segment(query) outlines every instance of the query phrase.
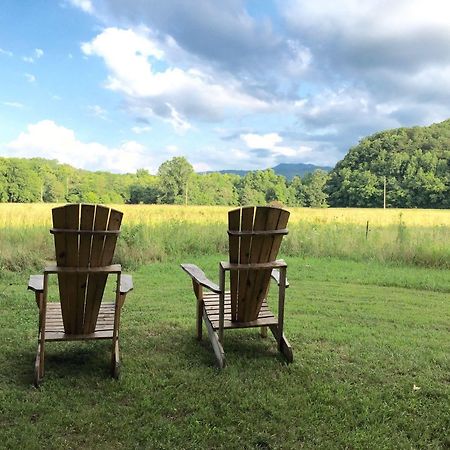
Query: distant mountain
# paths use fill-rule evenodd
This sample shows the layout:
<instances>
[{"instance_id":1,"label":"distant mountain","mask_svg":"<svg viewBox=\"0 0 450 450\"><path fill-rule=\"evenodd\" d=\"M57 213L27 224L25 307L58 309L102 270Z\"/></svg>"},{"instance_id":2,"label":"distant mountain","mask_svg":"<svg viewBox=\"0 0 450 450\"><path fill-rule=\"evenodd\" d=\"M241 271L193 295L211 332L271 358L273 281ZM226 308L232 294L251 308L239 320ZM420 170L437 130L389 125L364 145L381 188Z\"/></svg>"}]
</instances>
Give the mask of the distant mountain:
<instances>
[{"instance_id":1,"label":"distant mountain","mask_svg":"<svg viewBox=\"0 0 450 450\"><path fill-rule=\"evenodd\" d=\"M290 181L294 176L298 176L302 177L307 174L319 169L323 170L328 172L332 170L332 167L324 166L318 166L313 164L295 163L291 164L287 163L282 163L272 168L276 174L285 176ZM217 172L223 174L232 174L241 176L245 176L245 175L252 170L236 170L232 169L226 170L202 172L203 173L208 173Z\"/></svg>"},{"instance_id":2,"label":"distant mountain","mask_svg":"<svg viewBox=\"0 0 450 450\"><path fill-rule=\"evenodd\" d=\"M278 174L285 176L290 181L294 176L298 176L302 177L308 173L311 173L319 169L323 170L327 172L331 171L334 167L324 166L319 166L312 164L306 164L302 163L292 164L282 163L284 164L279 164L272 169Z\"/></svg>"}]
</instances>

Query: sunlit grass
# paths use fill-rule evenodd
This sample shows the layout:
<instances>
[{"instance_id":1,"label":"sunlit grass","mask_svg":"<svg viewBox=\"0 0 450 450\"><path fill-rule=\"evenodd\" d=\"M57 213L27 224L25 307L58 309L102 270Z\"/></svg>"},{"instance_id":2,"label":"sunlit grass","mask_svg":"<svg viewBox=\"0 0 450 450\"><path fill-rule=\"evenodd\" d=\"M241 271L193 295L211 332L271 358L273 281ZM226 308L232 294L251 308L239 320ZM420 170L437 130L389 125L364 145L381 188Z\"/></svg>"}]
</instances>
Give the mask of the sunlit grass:
<instances>
[{"instance_id":1,"label":"sunlit grass","mask_svg":"<svg viewBox=\"0 0 450 450\"><path fill-rule=\"evenodd\" d=\"M397 209L341 208L288 208L291 213L290 224L301 222L310 222L320 224L327 224L332 223L366 225L368 220L370 226L387 226L397 224L401 221L407 226L421 226L425 227L450 226L450 210ZM227 212L234 207L222 206L191 206L169 205L111 205L124 213L124 224L133 225L137 224L150 225L175 221L204 224L209 223L227 223ZM0 207L0 228L14 227L51 226L51 209L58 205L41 203L33 204L8 204L2 203Z\"/></svg>"},{"instance_id":2,"label":"sunlit grass","mask_svg":"<svg viewBox=\"0 0 450 450\"><path fill-rule=\"evenodd\" d=\"M358 261L374 260L382 262L393 262L425 267L450 268L450 210L384 210L362 209L323 209L291 208L290 233L282 242L282 254L290 256L337 257ZM124 212L122 231L116 254L116 261L129 268L136 268L149 262L175 260L191 256L198 256L226 252L228 243L226 228L228 207L205 207L157 205L120 205L116 208ZM0 268L11 270L21 270L32 267L39 268L44 260L54 259L53 242L48 230L51 226L51 209L53 205L41 204L21 205L1 204L0 209Z\"/></svg>"}]
</instances>

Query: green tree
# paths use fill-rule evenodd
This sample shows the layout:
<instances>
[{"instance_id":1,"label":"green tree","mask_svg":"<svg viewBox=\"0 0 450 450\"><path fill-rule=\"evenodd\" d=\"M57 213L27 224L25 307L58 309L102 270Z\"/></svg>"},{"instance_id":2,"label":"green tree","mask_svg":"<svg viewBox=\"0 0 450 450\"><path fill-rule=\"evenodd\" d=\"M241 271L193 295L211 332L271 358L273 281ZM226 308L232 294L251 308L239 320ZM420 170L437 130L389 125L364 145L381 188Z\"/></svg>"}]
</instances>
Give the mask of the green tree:
<instances>
[{"instance_id":1,"label":"green tree","mask_svg":"<svg viewBox=\"0 0 450 450\"><path fill-rule=\"evenodd\" d=\"M364 139L349 151L342 161L338 163L331 173L326 189L330 196L329 201L332 206L381 206L383 202L383 185L386 177L387 205L393 207L450 208L450 119L443 122L426 127L401 128L377 133Z\"/></svg>"},{"instance_id":2,"label":"green tree","mask_svg":"<svg viewBox=\"0 0 450 450\"><path fill-rule=\"evenodd\" d=\"M238 197L236 187L235 185L239 177L235 175L222 174L218 173L211 173L207 174L194 174L189 178L188 191L188 200L189 204L204 205L238 205Z\"/></svg>"},{"instance_id":3,"label":"green tree","mask_svg":"<svg viewBox=\"0 0 450 450\"><path fill-rule=\"evenodd\" d=\"M311 173L307 174L303 179L304 186L305 204L306 206L315 207L328 207L327 201L328 197L327 191L326 193L325 188L328 178L328 173L323 170L319 169Z\"/></svg>"},{"instance_id":4,"label":"green tree","mask_svg":"<svg viewBox=\"0 0 450 450\"><path fill-rule=\"evenodd\" d=\"M185 202L186 198L186 189L188 189L188 182L190 177L194 172L192 166L185 157L175 157L170 160L163 163L158 169L159 183L159 188L158 203L175 204L181 204Z\"/></svg>"}]
</instances>

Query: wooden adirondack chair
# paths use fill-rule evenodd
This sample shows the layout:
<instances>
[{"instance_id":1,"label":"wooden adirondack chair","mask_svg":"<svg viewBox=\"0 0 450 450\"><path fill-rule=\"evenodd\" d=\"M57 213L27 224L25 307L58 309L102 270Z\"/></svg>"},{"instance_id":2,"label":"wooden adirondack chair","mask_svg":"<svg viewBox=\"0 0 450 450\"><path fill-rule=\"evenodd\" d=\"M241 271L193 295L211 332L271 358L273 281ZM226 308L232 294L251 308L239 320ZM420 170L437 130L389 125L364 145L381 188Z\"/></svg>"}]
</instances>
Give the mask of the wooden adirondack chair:
<instances>
[{"instance_id":1,"label":"wooden adirondack chair","mask_svg":"<svg viewBox=\"0 0 450 450\"><path fill-rule=\"evenodd\" d=\"M120 264L111 265L123 214L118 211L100 205L72 204L52 209L53 227L50 231L54 236L56 256L56 266L45 267L43 275L32 275L29 280L28 289L34 291L37 304L39 308L39 330L34 382L38 386L44 374L44 357L45 343L49 341L62 341L104 339L112 339L111 372L116 379L119 374L119 332L120 312L127 294L133 287L131 275L122 275ZM109 273L117 276L115 302L111 303L103 303L102 298ZM58 280L60 302L47 302L49 274L57 274Z\"/></svg>"},{"instance_id":2,"label":"wooden adirondack chair","mask_svg":"<svg viewBox=\"0 0 450 450\"><path fill-rule=\"evenodd\" d=\"M261 327L261 335L266 338L268 326L277 341L279 350L290 363L294 359L291 347L283 333L285 289L288 285L286 278L287 264L282 260L275 260L284 234L289 233L286 228L290 212L282 209L271 207L245 207L228 212L229 262L219 262L219 286L208 279L202 270L192 264L181 264L182 269L186 271L192 279L194 291L197 298L197 339L202 339L202 317L205 323L219 367L225 367L225 357L223 347L224 329L255 327ZM271 312L266 302L271 276L277 281L279 290L278 301L278 318ZM230 271L230 291L225 291L225 274ZM209 289L210 293L203 293L203 288Z\"/></svg>"}]
</instances>

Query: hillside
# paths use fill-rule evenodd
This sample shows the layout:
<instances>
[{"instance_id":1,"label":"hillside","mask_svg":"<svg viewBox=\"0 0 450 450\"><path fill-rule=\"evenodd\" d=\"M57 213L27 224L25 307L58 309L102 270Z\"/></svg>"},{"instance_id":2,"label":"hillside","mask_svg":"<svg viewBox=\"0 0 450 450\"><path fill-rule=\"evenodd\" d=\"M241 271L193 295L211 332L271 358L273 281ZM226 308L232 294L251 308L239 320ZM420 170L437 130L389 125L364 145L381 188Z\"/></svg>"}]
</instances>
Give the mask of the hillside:
<instances>
[{"instance_id":1,"label":"hillside","mask_svg":"<svg viewBox=\"0 0 450 450\"><path fill-rule=\"evenodd\" d=\"M354 206L375 207L383 207L383 198L384 180L386 180L386 194L387 206L402 208L450 208L450 120L424 127L400 128L376 133L362 140L355 147L351 148L343 160L339 162L331 172L327 187L330 205L350 207Z\"/></svg>"}]
</instances>

